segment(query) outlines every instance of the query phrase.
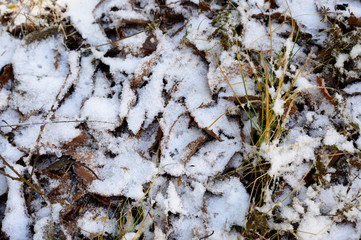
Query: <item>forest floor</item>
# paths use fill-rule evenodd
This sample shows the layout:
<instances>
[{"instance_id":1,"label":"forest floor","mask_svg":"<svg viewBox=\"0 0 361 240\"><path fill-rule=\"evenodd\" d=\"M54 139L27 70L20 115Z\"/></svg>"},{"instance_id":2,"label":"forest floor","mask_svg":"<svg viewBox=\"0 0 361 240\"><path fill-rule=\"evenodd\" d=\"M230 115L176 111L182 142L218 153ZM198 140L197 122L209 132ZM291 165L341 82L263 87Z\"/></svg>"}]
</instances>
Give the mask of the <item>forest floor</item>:
<instances>
[{"instance_id":1,"label":"forest floor","mask_svg":"<svg viewBox=\"0 0 361 240\"><path fill-rule=\"evenodd\" d=\"M0 0L0 239L22 240L31 239L325 239L361 239L361 136L361 2L348 0L262 0L216 1L132 0L126 1L104 0Z\"/></svg>"}]
</instances>

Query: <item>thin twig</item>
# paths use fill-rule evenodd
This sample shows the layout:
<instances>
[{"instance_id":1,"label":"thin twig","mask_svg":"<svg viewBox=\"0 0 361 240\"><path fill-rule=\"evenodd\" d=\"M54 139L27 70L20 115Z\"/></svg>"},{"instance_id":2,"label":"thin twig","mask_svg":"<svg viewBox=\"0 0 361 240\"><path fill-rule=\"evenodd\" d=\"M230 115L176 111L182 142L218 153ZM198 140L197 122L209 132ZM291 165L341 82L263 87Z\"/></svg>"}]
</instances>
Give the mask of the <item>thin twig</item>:
<instances>
[{"instance_id":1,"label":"thin twig","mask_svg":"<svg viewBox=\"0 0 361 240\"><path fill-rule=\"evenodd\" d=\"M17 180L25 183L29 186L35 191L41 195L44 195L44 193L37 189L31 182L26 179L14 169L14 167L9 164L1 154L0 153L0 157L4 164L5 165L9 167L19 178L20 179L16 179L12 178L13 180Z\"/></svg>"}]
</instances>

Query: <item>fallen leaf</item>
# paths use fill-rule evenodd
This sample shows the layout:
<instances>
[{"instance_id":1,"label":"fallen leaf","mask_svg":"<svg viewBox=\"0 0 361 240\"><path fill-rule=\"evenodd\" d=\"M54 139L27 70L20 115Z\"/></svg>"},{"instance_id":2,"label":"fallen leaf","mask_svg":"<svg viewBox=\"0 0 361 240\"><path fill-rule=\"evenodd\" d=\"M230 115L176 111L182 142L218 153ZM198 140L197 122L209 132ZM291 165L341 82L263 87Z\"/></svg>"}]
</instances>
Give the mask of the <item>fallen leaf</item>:
<instances>
[{"instance_id":1,"label":"fallen leaf","mask_svg":"<svg viewBox=\"0 0 361 240\"><path fill-rule=\"evenodd\" d=\"M195 140L189 143L184 149L180 159L183 163L187 163L189 160L200 147L205 143L208 138L208 136L200 136Z\"/></svg>"},{"instance_id":2,"label":"fallen leaf","mask_svg":"<svg viewBox=\"0 0 361 240\"><path fill-rule=\"evenodd\" d=\"M277 8L278 7L275 1L276 0L264 0L265 3L268 2L270 3L270 8L273 9Z\"/></svg>"},{"instance_id":3,"label":"fallen leaf","mask_svg":"<svg viewBox=\"0 0 361 240\"><path fill-rule=\"evenodd\" d=\"M359 18L355 17L355 15L351 12L350 16L347 21L350 26L355 27L361 27L361 17Z\"/></svg>"},{"instance_id":4,"label":"fallen leaf","mask_svg":"<svg viewBox=\"0 0 361 240\"><path fill-rule=\"evenodd\" d=\"M87 165L91 163L94 158L95 153L94 150L93 150L86 148L79 148L75 150L70 150L65 152L66 155L69 155L78 162L82 163Z\"/></svg>"},{"instance_id":5,"label":"fallen leaf","mask_svg":"<svg viewBox=\"0 0 361 240\"><path fill-rule=\"evenodd\" d=\"M0 74L1 72L0 79L0 91L6 83L10 80L13 79L14 76L12 64L7 64L1 69Z\"/></svg>"},{"instance_id":6,"label":"fallen leaf","mask_svg":"<svg viewBox=\"0 0 361 240\"><path fill-rule=\"evenodd\" d=\"M206 2L202 1L199 1L198 7L200 11L201 12L208 11L212 10L211 9Z\"/></svg>"},{"instance_id":7,"label":"fallen leaf","mask_svg":"<svg viewBox=\"0 0 361 240\"><path fill-rule=\"evenodd\" d=\"M78 147L83 147L87 145L88 143L88 138L84 131L82 131L79 135L69 142L63 145L62 148L63 149L68 149L66 150L75 149Z\"/></svg>"},{"instance_id":8,"label":"fallen leaf","mask_svg":"<svg viewBox=\"0 0 361 240\"><path fill-rule=\"evenodd\" d=\"M83 166L78 164L74 164L74 172L82 179L84 184L86 185L90 185L92 182L92 181L96 179L96 177L90 170Z\"/></svg>"},{"instance_id":9,"label":"fallen leaf","mask_svg":"<svg viewBox=\"0 0 361 240\"><path fill-rule=\"evenodd\" d=\"M324 80L318 76L317 75L316 79L319 86L321 87L320 90L323 96L335 107L336 107L336 105L335 101L334 101L332 96L328 93L326 86L325 88Z\"/></svg>"}]
</instances>

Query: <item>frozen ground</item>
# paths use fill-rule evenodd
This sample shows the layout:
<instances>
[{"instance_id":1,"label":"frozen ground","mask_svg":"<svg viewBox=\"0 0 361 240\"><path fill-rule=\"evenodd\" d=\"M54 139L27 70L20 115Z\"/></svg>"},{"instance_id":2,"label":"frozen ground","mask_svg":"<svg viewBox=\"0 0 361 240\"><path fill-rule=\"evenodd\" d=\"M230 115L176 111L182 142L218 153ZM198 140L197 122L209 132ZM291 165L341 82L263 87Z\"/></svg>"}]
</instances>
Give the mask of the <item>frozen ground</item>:
<instances>
[{"instance_id":1,"label":"frozen ground","mask_svg":"<svg viewBox=\"0 0 361 240\"><path fill-rule=\"evenodd\" d=\"M261 0L227 1L126 1L104 0L10 1L0 0L0 121L0 170L0 239L234 239L278 239L357 239L361 239L360 174L361 164L359 128L361 124L361 33L361 2L348 0L267 1ZM257 126L238 105L237 96L245 109L250 107L250 99L260 108L262 97L255 76L263 67L254 63L259 54L275 58L268 62L276 78L285 78L283 87L268 89L272 100L271 110L283 125L280 137L255 147L254 137ZM338 25L343 33L344 41L351 43L339 52L327 53L334 59L320 71L309 72L321 63L329 35L324 30ZM272 68L281 53L296 53L286 70ZM300 30L298 37L291 39L292 19ZM235 38L239 44L244 77L240 72ZM256 186L266 175L269 180L265 186ZM263 176L256 171L262 164L267 167ZM288 93L294 93L294 101L284 100ZM234 91L229 87L223 73L227 76ZM262 204L257 203L262 195Z\"/></svg>"}]
</instances>

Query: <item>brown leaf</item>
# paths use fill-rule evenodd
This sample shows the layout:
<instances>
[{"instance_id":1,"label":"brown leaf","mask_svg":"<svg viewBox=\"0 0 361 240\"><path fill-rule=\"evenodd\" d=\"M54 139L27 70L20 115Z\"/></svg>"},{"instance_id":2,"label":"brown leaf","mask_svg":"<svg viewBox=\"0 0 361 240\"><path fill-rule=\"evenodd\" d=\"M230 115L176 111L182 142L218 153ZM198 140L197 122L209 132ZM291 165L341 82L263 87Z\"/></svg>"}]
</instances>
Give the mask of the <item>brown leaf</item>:
<instances>
[{"instance_id":1,"label":"brown leaf","mask_svg":"<svg viewBox=\"0 0 361 240\"><path fill-rule=\"evenodd\" d=\"M300 94L302 98L303 100L304 98L305 103L308 107L310 111L314 111L315 110L317 106L316 107L316 103L312 94L307 92L301 92Z\"/></svg>"},{"instance_id":2,"label":"brown leaf","mask_svg":"<svg viewBox=\"0 0 361 240\"><path fill-rule=\"evenodd\" d=\"M251 16L252 18L261 19L264 17L266 17L268 20L270 16L272 20L276 20L280 23L289 22L289 23L294 22L296 29L299 29L299 27L297 23L292 17L288 16L283 13L277 12L275 12L271 14L272 15L262 13L256 14L254 14ZM270 1L272 2L274 0L267 0L265 1ZM272 3L271 4L272 6Z\"/></svg>"},{"instance_id":3,"label":"brown leaf","mask_svg":"<svg viewBox=\"0 0 361 240\"><path fill-rule=\"evenodd\" d=\"M163 136L163 134L162 130L159 125L158 121L154 120L147 128L142 128L135 137L139 140L136 147L137 151L142 157L147 159L151 158L152 153L159 143L159 142Z\"/></svg>"},{"instance_id":4,"label":"brown leaf","mask_svg":"<svg viewBox=\"0 0 361 240\"><path fill-rule=\"evenodd\" d=\"M141 50L144 55L147 56L151 54L157 49L158 41L158 40L154 34L149 34L144 42Z\"/></svg>"},{"instance_id":5,"label":"brown leaf","mask_svg":"<svg viewBox=\"0 0 361 240\"><path fill-rule=\"evenodd\" d=\"M90 164L93 159L95 154L93 150L89 149L83 149L79 148L81 149L67 151L65 152L68 156L69 155L77 161L84 164Z\"/></svg>"},{"instance_id":6,"label":"brown leaf","mask_svg":"<svg viewBox=\"0 0 361 240\"><path fill-rule=\"evenodd\" d=\"M115 196L111 196L109 197L96 194L92 194L93 197L98 201L103 204L107 206L114 204L118 204L123 202L124 201L124 197L120 196L121 197Z\"/></svg>"},{"instance_id":7,"label":"brown leaf","mask_svg":"<svg viewBox=\"0 0 361 240\"><path fill-rule=\"evenodd\" d=\"M276 0L264 0L265 3L268 2L270 3L270 8L273 9L277 8L278 7L275 1Z\"/></svg>"},{"instance_id":8,"label":"brown leaf","mask_svg":"<svg viewBox=\"0 0 361 240\"><path fill-rule=\"evenodd\" d=\"M181 39L180 43L185 45L193 49L195 53L202 57L203 60L207 61L207 52L202 50L199 50L196 45L189 41L185 42L182 40Z\"/></svg>"},{"instance_id":9,"label":"brown leaf","mask_svg":"<svg viewBox=\"0 0 361 240\"><path fill-rule=\"evenodd\" d=\"M56 187L52 189L51 190L47 195L48 199L52 202L54 203L57 202L64 202L69 196L70 191L71 193L72 184L71 177L70 173L67 173L61 176L56 176L55 179L59 179L61 183ZM45 173L50 177L55 176L54 174L44 170L43 173Z\"/></svg>"},{"instance_id":10,"label":"brown leaf","mask_svg":"<svg viewBox=\"0 0 361 240\"><path fill-rule=\"evenodd\" d=\"M67 143L62 146L62 149L70 150L72 149L76 149L78 147L83 147L87 145L88 143L88 138L85 132L83 131L82 130L81 134L76 137L71 141Z\"/></svg>"},{"instance_id":11,"label":"brown leaf","mask_svg":"<svg viewBox=\"0 0 361 240\"><path fill-rule=\"evenodd\" d=\"M74 172L82 179L84 184L86 185L90 185L92 182L92 181L96 179L96 177L90 170L83 166L78 164L74 164Z\"/></svg>"},{"instance_id":12,"label":"brown leaf","mask_svg":"<svg viewBox=\"0 0 361 240\"><path fill-rule=\"evenodd\" d=\"M337 162L343 155L342 156L342 152L338 152L336 153L332 156L330 157L330 161L327 166L328 167L333 167ZM350 159L350 162L356 166L357 168L357 163L360 164L360 162L352 162L356 160L354 159Z\"/></svg>"},{"instance_id":13,"label":"brown leaf","mask_svg":"<svg viewBox=\"0 0 361 240\"><path fill-rule=\"evenodd\" d=\"M191 142L187 145L183 151L182 155L180 159L183 163L187 163L189 160L194 154L205 142L208 138L208 136L200 136L195 140Z\"/></svg>"},{"instance_id":14,"label":"brown leaf","mask_svg":"<svg viewBox=\"0 0 361 240\"><path fill-rule=\"evenodd\" d=\"M2 69L0 77L0 91L6 83L10 80L14 78L14 76L12 64L6 64Z\"/></svg>"},{"instance_id":15,"label":"brown leaf","mask_svg":"<svg viewBox=\"0 0 361 240\"><path fill-rule=\"evenodd\" d=\"M151 23L151 21L142 19L130 18L128 19L122 19L122 23L126 24L127 25L140 25L144 27Z\"/></svg>"},{"instance_id":16,"label":"brown leaf","mask_svg":"<svg viewBox=\"0 0 361 240\"><path fill-rule=\"evenodd\" d=\"M166 31L174 27L175 24L182 22L186 21L185 20L184 16L182 14L177 12L170 8L166 8L162 13L160 17L161 22L159 27L162 31Z\"/></svg>"},{"instance_id":17,"label":"brown leaf","mask_svg":"<svg viewBox=\"0 0 361 240\"><path fill-rule=\"evenodd\" d=\"M336 107L336 105L335 101L334 101L332 96L330 95L325 87L324 81L321 77L317 76L316 79L319 86L321 87L320 90L322 94L332 105Z\"/></svg>"},{"instance_id":18,"label":"brown leaf","mask_svg":"<svg viewBox=\"0 0 361 240\"><path fill-rule=\"evenodd\" d=\"M348 24L353 27L361 27L361 17L359 18L355 17L355 15L351 12L350 16L347 21L348 21Z\"/></svg>"},{"instance_id":19,"label":"brown leaf","mask_svg":"<svg viewBox=\"0 0 361 240\"><path fill-rule=\"evenodd\" d=\"M13 15L14 12L9 12L7 13L6 13L0 17L0 23L2 24L6 23L12 19L14 19L12 15Z\"/></svg>"},{"instance_id":20,"label":"brown leaf","mask_svg":"<svg viewBox=\"0 0 361 240\"><path fill-rule=\"evenodd\" d=\"M208 11L212 10L211 9L206 2L202 1L199 1L198 7L200 11L201 12Z\"/></svg>"},{"instance_id":21,"label":"brown leaf","mask_svg":"<svg viewBox=\"0 0 361 240\"><path fill-rule=\"evenodd\" d=\"M246 97L247 96L237 96L238 98L242 104L246 104L247 102L247 97L250 102L251 101L261 101L261 97L253 95L249 95ZM236 97L235 96L231 96L229 97L222 97L225 99L233 100L235 104L239 104L239 103Z\"/></svg>"}]
</instances>

